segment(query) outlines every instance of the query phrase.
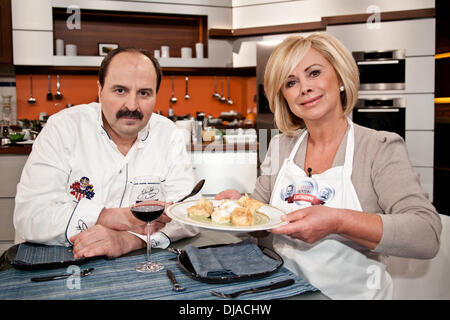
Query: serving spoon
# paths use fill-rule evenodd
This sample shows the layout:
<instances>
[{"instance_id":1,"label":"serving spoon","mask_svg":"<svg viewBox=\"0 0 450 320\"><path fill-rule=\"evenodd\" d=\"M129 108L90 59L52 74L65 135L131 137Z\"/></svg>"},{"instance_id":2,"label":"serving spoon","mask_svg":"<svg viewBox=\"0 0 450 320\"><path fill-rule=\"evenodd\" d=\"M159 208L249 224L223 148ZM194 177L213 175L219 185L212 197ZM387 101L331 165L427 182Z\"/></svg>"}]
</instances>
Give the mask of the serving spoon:
<instances>
[{"instance_id":1,"label":"serving spoon","mask_svg":"<svg viewBox=\"0 0 450 320\"><path fill-rule=\"evenodd\" d=\"M197 194L202 188L205 182L205 179L202 179L196 184L190 194L189 194L181 199L175 202L177 203L181 202L190 197Z\"/></svg>"}]
</instances>

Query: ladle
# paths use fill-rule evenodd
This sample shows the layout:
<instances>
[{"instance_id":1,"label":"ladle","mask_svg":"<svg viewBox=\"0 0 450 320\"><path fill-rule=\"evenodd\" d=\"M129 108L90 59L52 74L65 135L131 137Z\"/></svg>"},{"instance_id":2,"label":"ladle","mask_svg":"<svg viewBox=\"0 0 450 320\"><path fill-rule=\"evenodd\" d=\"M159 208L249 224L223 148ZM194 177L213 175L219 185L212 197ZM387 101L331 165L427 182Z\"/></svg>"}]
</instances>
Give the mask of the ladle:
<instances>
[{"instance_id":1,"label":"ladle","mask_svg":"<svg viewBox=\"0 0 450 320\"><path fill-rule=\"evenodd\" d=\"M188 79L187 75L185 79L186 85L186 89L184 98L187 100L190 99L190 95L188 93Z\"/></svg>"},{"instance_id":2,"label":"ladle","mask_svg":"<svg viewBox=\"0 0 450 320\"><path fill-rule=\"evenodd\" d=\"M214 92L212 96L213 96L213 98L218 100L220 99L220 95L217 91L217 78L218 77L214 76Z\"/></svg>"},{"instance_id":3,"label":"ladle","mask_svg":"<svg viewBox=\"0 0 450 320\"><path fill-rule=\"evenodd\" d=\"M177 98L175 97L174 88L174 76L172 76L172 95L170 99L170 102L174 104L177 102Z\"/></svg>"},{"instance_id":4,"label":"ladle","mask_svg":"<svg viewBox=\"0 0 450 320\"><path fill-rule=\"evenodd\" d=\"M28 103L31 104L35 104L36 100L37 99L33 98L32 89L32 76L30 73L30 98L28 99Z\"/></svg>"},{"instance_id":5,"label":"ladle","mask_svg":"<svg viewBox=\"0 0 450 320\"><path fill-rule=\"evenodd\" d=\"M219 99L219 101L223 103L224 102L226 102L226 98L225 98L223 93L224 87L224 82L222 78L221 83L221 95Z\"/></svg>"},{"instance_id":6,"label":"ladle","mask_svg":"<svg viewBox=\"0 0 450 320\"><path fill-rule=\"evenodd\" d=\"M61 100L63 97L63 96L60 91L60 78L58 74L57 77L57 90L55 95L54 95L57 100Z\"/></svg>"},{"instance_id":7,"label":"ladle","mask_svg":"<svg viewBox=\"0 0 450 320\"><path fill-rule=\"evenodd\" d=\"M227 102L230 106L231 104L232 106L233 102L230 97L230 77L227 77L228 87L228 97Z\"/></svg>"}]
</instances>

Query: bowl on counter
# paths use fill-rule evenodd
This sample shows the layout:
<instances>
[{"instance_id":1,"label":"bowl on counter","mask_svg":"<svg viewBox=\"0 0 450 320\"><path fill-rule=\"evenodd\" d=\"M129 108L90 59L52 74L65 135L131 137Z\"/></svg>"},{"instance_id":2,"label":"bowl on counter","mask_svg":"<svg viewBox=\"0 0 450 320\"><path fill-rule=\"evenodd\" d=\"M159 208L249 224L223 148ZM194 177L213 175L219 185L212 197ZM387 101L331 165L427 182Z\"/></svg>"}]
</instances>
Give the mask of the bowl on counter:
<instances>
[{"instance_id":1,"label":"bowl on counter","mask_svg":"<svg viewBox=\"0 0 450 320\"><path fill-rule=\"evenodd\" d=\"M11 133L13 134L9 134L10 143L16 143L20 141L22 141L22 140L25 135L24 133Z\"/></svg>"}]
</instances>

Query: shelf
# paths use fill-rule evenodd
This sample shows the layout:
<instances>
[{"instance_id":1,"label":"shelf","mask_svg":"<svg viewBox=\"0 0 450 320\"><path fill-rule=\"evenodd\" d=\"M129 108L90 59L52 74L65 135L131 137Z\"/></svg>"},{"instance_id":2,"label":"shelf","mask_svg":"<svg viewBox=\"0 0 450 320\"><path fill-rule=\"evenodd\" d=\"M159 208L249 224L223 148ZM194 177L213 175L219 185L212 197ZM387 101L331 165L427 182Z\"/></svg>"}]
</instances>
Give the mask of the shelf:
<instances>
[{"instance_id":1,"label":"shelf","mask_svg":"<svg viewBox=\"0 0 450 320\"><path fill-rule=\"evenodd\" d=\"M236 29L209 29L209 38L235 38L247 36L253 36L274 34L291 33L299 32L316 31L325 30L325 27L320 20L315 22L312 22L282 25L278 25L263 27L246 28Z\"/></svg>"},{"instance_id":2,"label":"shelf","mask_svg":"<svg viewBox=\"0 0 450 320\"><path fill-rule=\"evenodd\" d=\"M373 13L364 13L362 14L358 14L335 16L330 16L322 17L320 21L292 24L278 25L263 27L244 28L236 29L209 29L209 38L235 38L249 36L257 36L273 34L292 33L314 31L324 31L328 25L335 25L359 23L365 23ZM429 9L408 10L383 12L380 13L380 21L393 21L414 19L427 18L431 18L436 16L436 11L433 7Z\"/></svg>"},{"instance_id":3,"label":"shelf","mask_svg":"<svg viewBox=\"0 0 450 320\"><path fill-rule=\"evenodd\" d=\"M208 53L207 24L207 16L197 15L161 14L153 13L121 12L102 10L93 10L81 9L81 15L83 19L81 29L67 29L67 8L57 8L53 7L53 39L63 39L65 44L76 44L79 56L95 56L99 54L98 43L115 43L122 47L139 47L152 52L164 45L170 46L170 57L181 57L181 47L191 47L195 53L195 43L200 42L204 43L204 50L206 58Z\"/></svg>"}]
</instances>

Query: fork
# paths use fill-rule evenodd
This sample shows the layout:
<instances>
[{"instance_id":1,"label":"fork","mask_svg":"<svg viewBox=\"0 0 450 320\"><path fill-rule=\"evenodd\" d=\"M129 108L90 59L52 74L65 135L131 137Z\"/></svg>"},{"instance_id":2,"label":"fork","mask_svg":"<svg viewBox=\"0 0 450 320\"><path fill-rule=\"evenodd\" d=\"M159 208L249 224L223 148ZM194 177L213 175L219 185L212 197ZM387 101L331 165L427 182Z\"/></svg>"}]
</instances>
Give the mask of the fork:
<instances>
[{"instance_id":1,"label":"fork","mask_svg":"<svg viewBox=\"0 0 450 320\"><path fill-rule=\"evenodd\" d=\"M289 280L285 280L267 285L248 289L238 291L231 293L226 293L213 290L211 292L213 295L224 298L235 298L243 294L267 291L280 288L291 285L296 281L293 279L287 279Z\"/></svg>"}]
</instances>

